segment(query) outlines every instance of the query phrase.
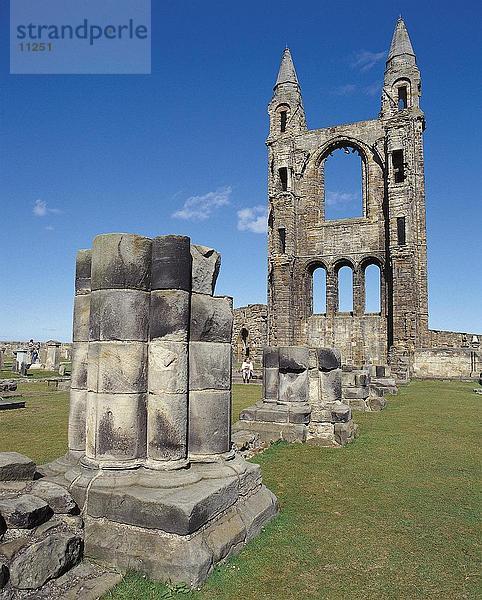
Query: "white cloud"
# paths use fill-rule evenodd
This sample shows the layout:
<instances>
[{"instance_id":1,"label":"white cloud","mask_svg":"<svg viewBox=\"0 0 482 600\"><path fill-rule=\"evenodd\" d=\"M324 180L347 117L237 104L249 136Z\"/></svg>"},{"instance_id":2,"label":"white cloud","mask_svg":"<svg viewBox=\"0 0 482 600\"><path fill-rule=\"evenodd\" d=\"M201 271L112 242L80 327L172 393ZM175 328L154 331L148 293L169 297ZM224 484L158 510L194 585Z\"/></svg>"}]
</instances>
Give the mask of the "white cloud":
<instances>
[{"instance_id":1,"label":"white cloud","mask_svg":"<svg viewBox=\"0 0 482 600\"><path fill-rule=\"evenodd\" d=\"M185 201L182 208L174 212L171 216L174 218L196 221L202 221L208 219L213 211L230 203L230 198L232 191L232 187L228 186L201 196L191 196Z\"/></svg>"},{"instance_id":2,"label":"white cloud","mask_svg":"<svg viewBox=\"0 0 482 600\"><path fill-rule=\"evenodd\" d=\"M38 217L43 217L50 213L53 214L60 214L62 211L56 208L49 208L47 202L41 199L37 199L34 204L33 209L33 214Z\"/></svg>"},{"instance_id":3,"label":"white cloud","mask_svg":"<svg viewBox=\"0 0 482 600\"><path fill-rule=\"evenodd\" d=\"M346 84L335 88L333 91L334 94L342 96L347 96L352 94L356 91L357 87L355 84Z\"/></svg>"},{"instance_id":4,"label":"white cloud","mask_svg":"<svg viewBox=\"0 0 482 600\"><path fill-rule=\"evenodd\" d=\"M325 201L327 205L332 206L346 206L354 203L359 200L359 193L353 193L333 191L327 191L325 195Z\"/></svg>"},{"instance_id":5,"label":"white cloud","mask_svg":"<svg viewBox=\"0 0 482 600\"><path fill-rule=\"evenodd\" d=\"M364 93L369 96L375 96L381 93L381 85L378 81L374 83L367 86L363 89Z\"/></svg>"},{"instance_id":6,"label":"white cloud","mask_svg":"<svg viewBox=\"0 0 482 600\"><path fill-rule=\"evenodd\" d=\"M53 231L55 228L51 225L49 225L45 227L45 230L49 231Z\"/></svg>"},{"instance_id":7,"label":"white cloud","mask_svg":"<svg viewBox=\"0 0 482 600\"><path fill-rule=\"evenodd\" d=\"M386 51L378 52L374 52L363 50L356 54L352 62L351 67L360 70L361 72L365 72L371 69L378 63L386 57Z\"/></svg>"},{"instance_id":8,"label":"white cloud","mask_svg":"<svg viewBox=\"0 0 482 600\"><path fill-rule=\"evenodd\" d=\"M265 206L258 205L250 208L244 208L238 211L237 212L238 221L237 228L241 231L249 231L255 233L260 233L262 234L267 232L267 218L268 220L267 209Z\"/></svg>"}]
</instances>

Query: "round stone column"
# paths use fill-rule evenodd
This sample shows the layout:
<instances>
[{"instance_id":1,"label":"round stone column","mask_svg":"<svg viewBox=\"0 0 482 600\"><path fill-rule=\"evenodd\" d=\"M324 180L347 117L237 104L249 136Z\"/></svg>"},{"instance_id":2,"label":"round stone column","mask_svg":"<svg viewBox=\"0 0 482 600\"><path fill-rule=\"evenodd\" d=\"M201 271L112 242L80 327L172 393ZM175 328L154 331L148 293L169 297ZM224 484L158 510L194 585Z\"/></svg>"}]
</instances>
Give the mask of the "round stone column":
<instances>
[{"instance_id":1,"label":"round stone column","mask_svg":"<svg viewBox=\"0 0 482 600\"><path fill-rule=\"evenodd\" d=\"M89 341L90 302L91 284L91 250L80 250L77 254L76 261L75 292L73 318L73 339L69 421L68 430L68 446L70 453L85 454L86 425L87 375L87 360Z\"/></svg>"},{"instance_id":2,"label":"round stone column","mask_svg":"<svg viewBox=\"0 0 482 600\"><path fill-rule=\"evenodd\" d=\"M109 234L97 236L94 240L92 253L90 326L87 383L87 416L86 463L97 467L121 469L138 467L144 461L146 454L146 417L147 367L150 291L151 240L142 236L126 234Z\"/></svg>"},{"instance_id":3,"label":"round stone column","mask_svg":"<svg viewBox=\"0 0 482 600\"><path fill-rule=\"evenodd\" d=\"M146 466L153 469L166 470L181 468L188 464L187 450L188 390L189 381L188 372L188 349L190 310L191 264L190 241L188 237L169 235L154 238L152 244L152 264L148 366L147 437L147 457Z\"/></svg>"}]
</instances>

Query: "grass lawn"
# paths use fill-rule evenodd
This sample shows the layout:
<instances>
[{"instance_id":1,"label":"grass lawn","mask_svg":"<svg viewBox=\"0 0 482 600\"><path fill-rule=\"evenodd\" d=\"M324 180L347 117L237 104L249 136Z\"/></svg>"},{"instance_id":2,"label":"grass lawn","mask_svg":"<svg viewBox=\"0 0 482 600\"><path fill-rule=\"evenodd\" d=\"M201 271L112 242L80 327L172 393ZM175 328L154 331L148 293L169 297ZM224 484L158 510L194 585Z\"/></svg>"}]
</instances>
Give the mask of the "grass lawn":
<instances>
[{"instance_id":1,"label":"grass lawn","mask_svg":"<svg viewBox=\"0 0 482 600\"><path fill-rule=\"evenodd\" d=\"M150 582L135 574L130 574L105 598L132 599L182 598L195 600L282 599L438 599L473 599L482 597L478 578L481 494L480 477L480 398L471 391L475 384L452 382L412 382L395 397L389 396L389 407L381 413L354 415L361 428L361 436L345 449L330 449L299 445L277 444L255 459L262 467L264 482L278 496L282 512L242 553L215 571L200 591L176 592L163 585ZM67 394L56 391L40 397L44 384L23 384L37 391L37 397L29 399L26 410L0 413L0 450L19 450L42 462L61 454L66 446ZM260 396L261 387L237 385L234 392L233 415Z\"/></svg>"}]
</instances>

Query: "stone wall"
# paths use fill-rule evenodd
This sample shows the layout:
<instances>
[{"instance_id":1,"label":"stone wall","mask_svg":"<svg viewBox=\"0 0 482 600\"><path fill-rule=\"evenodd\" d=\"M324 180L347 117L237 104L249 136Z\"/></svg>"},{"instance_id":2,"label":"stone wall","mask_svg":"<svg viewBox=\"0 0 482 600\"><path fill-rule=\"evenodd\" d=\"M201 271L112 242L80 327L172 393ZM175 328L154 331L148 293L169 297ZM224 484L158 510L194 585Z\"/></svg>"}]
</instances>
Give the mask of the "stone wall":
<instances>
[{"instance_id":1,"label":"stone wall","mask_svg":"<svg viewBox=\"0 0 482 600\"><path fill-rule=\"evenodd\" d=\"M250 304L250 305L238 308L234 310L234 318L232 342L234 361L235 365L243 360L246 355L246 350L249 349L249 355L253 361L255 369L260 369L262 361L263 349L267 344L267 306L263 304Z\"/></svg>"},{"instance_id":2,"label":"stone wall","mask_svg":"<svg viewBox=\"0 0 482 600\"><path fill-rule=\"evenodd\" d=\"M417 378L444 378L442 379L455 378L468 379L478 377L480 372L482 372L482 352L469 348L430 348L426 349L416 349L413 362L413 375Z\"/></svg>"}]
</instances>

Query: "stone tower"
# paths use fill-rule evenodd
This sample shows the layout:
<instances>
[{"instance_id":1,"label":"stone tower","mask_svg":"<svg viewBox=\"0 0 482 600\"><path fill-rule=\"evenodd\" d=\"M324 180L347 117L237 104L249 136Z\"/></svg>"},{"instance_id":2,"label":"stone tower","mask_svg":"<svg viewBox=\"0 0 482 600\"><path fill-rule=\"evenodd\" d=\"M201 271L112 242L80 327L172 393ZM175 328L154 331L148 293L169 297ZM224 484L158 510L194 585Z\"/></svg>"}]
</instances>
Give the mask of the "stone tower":
<instances>
[{"instance_id":1,"label":"stone tower","mask_svg":"<svg viewBox=\"0 0 482 600\"><path fill-rule=\"evenodd\" d=\"M420 74L405 23L398 18L386 64L380 113L377 119L313 130L307 129L300 87L289 48L285 49L269 108L270 130L267 142L269 158L268 188L269 198L268 245L268 343L273 346L306 345L341 348L343 363L357 365L391 363L397 372L408 371L414 350L428 343L427 273L423 147L424 115L419 106L421 90ZM358 218L325 220L325 162L332 152L341 148L361 157L363 215ZM376 264L380 270L380 313L365 313L365 269ZM338 298L338 272L344 266L350 267L353 275L353 311L340 313ZM318 267L326 271L326 311L322 314L313 314L313 273Z\"/></svg>"}]
</instances>

